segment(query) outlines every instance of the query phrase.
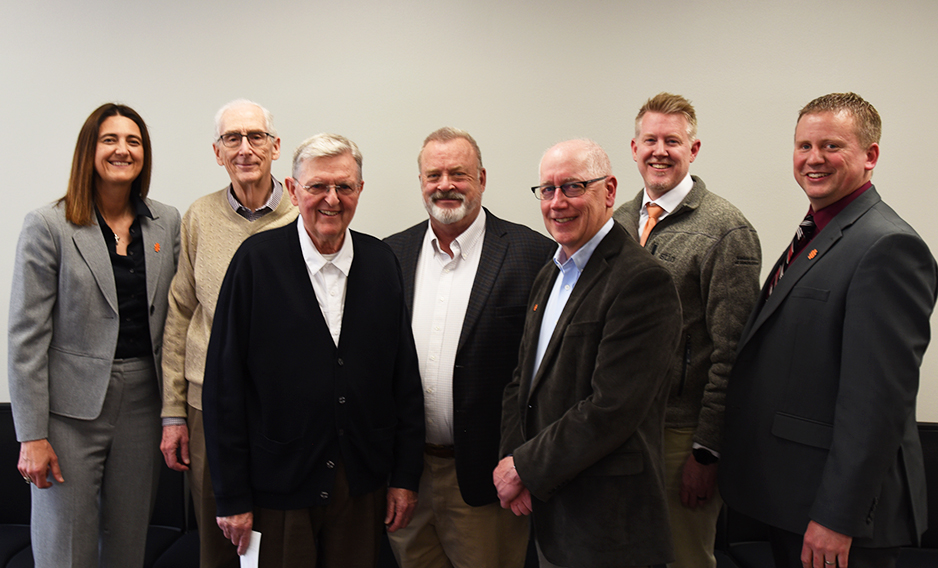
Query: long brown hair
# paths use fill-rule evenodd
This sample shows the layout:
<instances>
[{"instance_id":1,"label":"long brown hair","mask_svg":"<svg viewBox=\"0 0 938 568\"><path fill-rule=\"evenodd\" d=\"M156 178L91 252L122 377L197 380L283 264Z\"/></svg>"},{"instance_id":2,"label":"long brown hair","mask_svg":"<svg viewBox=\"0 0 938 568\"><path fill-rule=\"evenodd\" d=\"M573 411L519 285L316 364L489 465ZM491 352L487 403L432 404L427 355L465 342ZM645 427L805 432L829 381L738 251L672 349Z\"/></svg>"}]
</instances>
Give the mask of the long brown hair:
<instances>
[{"instance_id":1,"label":"long brown hair","mask_svg":"<svg viewBox=\"0 0 938 568\"><path fill-rule=\"evenodd\" d=\"M121 116L131 119L140 128L144 153L144 160L141 172L133 182L131 191L142 199L147 196L150 182L152 162L151 157L151 142L145 122L139 114L128 106L114 103L106 103L95 110L86 120L80 131L76 145L66 194L59 201L64 202L66 218L69 222L79 225L91 225L94 219L93 208L95 193L95 178L96 172L94 162L101 123L111 116Z\"/></svg>"}]
</instances>

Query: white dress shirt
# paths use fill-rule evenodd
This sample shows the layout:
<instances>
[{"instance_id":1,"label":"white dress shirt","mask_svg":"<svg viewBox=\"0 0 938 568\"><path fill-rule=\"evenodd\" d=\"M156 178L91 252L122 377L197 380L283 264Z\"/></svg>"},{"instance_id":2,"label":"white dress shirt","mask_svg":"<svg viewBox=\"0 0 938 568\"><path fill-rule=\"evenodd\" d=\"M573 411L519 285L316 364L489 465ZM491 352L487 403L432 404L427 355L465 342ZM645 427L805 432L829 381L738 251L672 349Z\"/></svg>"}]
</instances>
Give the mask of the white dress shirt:
<instances>
[{"instance_id":1,"label":"white dress shirt","mask_svg":"<svg viewBox=\"0 0 938 568\"><path fill-rule=\"evenodd\" d=\"M676 209L688 194L693 187L693 181L689 172L680 183L656 200L652 200L649 196L646 187L643 193L643 201L641 209L638 230L638 234L642 235L648 219L647 204L652 203L662 207L663 211L658 218L659 222L665 218Z\"/></svg>"},{"instance_id":2,"label":"white dress shirt","mask_svg":"<svg viewBox=\"0 0 938 568\"><path fill-rule=\"evenodd\" d=\"M353 246L350 231L346 228L342 247L336 254L322 255L315 246L305 228L302 216L298 216L297 224L301 249L313 289L319 305L335 344L338 345L344 311L344 304L348 274L353 260Z\"/></svg>"},{"instance_id":3,"label":"white dress shirt","mask_svg":"<svg viewBox=\"0 0 938 568\"><path fill-rule=\"evenodd\" d=\"M485 231L485 211L481 210L474 222L450 244L453 257L441 249L432 228L428 225L416 268L412 325L424 393L427 443L453 446L453 372L458 344L482 249Z\"/></svg>"}]
</instances>

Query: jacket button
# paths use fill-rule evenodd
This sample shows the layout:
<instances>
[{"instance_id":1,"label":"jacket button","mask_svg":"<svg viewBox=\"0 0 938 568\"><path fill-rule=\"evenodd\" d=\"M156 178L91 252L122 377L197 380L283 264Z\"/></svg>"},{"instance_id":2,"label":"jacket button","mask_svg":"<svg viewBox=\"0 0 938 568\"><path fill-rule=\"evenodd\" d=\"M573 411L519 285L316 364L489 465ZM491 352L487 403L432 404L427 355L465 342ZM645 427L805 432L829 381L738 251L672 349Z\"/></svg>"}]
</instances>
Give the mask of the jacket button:
<instances>
[{"instance_id":1,"label":"jacket button","mask_svg":"<svg viewBox=\"0 0 938 568\"><path fill-rule=\"evenodd\" d=\"M320 498L323 499L328 499L329 496L327 492L324 491L320 493Z\"/></svg>"},{"instance_id":2,"label":"jacket button","mask_svg":"<svg viewBox=\"0 0 938 568\"><path fill-rule=\"evenodd\" d=\"M329 460L325 464L328 469L333 469L335 465L333 461Z\"/></svg>"},{"instance_id":3,"label":"jacket button","mask_svg":"<svg viewBox=\"0 0 938 568\"><path fill-rule=\"evenodd\" d=\"M343 404L346 402L346 398L344 397L339 397L338 400L339 404Z\"/></svg>"},{"instance_id":4,"label":"jacket button","mask_svg":"<svg viewBox=\"0 0 938 568\"><path fill-rule=\"evenodd\" d=\"M337 358L337 363L339 366L343 366L344 364L344 363L343 359L339 358L338 360Z\"/></svg>"}]
</instances>

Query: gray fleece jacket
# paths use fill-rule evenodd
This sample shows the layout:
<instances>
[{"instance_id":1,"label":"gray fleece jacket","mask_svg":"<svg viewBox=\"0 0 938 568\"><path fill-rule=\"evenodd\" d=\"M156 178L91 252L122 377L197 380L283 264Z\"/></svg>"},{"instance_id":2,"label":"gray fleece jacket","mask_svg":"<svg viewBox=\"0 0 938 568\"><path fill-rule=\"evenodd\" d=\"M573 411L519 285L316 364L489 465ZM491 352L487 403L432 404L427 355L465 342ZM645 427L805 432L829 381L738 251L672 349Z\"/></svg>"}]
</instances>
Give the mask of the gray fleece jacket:
<instances>
[{"instance_id":1,"label":"gray fleece jacket","mask_svg":"<svg viewBox=\"0 0 938 568\"><path fill-rule=\"evenodd\" d=\"M708 190L700 178L693 176L693 188L677 208L654 227L645 247L670 270L679 293L683 311L682 337L671 373L671 385L666 416L666 428L696 428L694 441L716 451L721 448L726 389L739 337L759 294L760 287L761 247L756 231L735 206ZM637 196L617 209L613 215L637 241L643 194L641 190Z\"/></svg>"}]
</instances>

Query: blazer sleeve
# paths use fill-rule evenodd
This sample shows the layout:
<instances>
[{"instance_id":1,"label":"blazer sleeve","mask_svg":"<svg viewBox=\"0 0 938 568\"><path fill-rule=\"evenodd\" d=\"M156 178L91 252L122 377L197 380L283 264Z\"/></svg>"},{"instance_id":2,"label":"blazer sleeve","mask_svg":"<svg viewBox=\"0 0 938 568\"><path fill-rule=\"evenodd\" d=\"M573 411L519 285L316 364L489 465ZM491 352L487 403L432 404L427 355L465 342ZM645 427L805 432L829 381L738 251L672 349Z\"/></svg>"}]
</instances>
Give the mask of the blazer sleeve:
<instances>
[{"instance_id":1,"label":"blazer sleeve","mask_svg":"<svg viewBox=\"0 0 938 568\"><path fill-rule=\"evenodd\" d=\"M883 236L870 247L858 264L847 291L842 334L841 368L837 392L832 441L815 501L809 517L827 528L852 536L868 536L871 529L865 520L872 512L889 469L896 464L903 435L910 420L913 424L921 361L930 337L930 316L936 300L936 264L925 243L916 234L894 233Z\"/></svg>"},{"instance_id":2,"label":"blazer sleeve","mask_svg":"<svg viewBox=\"0 0 938 568\"><path fill-rule=\"evenodd\" d=\"M53 332L53 311L58 295L59 269L59 242L46 220L38 210L27 214L17 245L12 286L8 333L8 377L12 406L18 442L48 438L49 384L48 354Z\"/></svg>"}]
</instances>

